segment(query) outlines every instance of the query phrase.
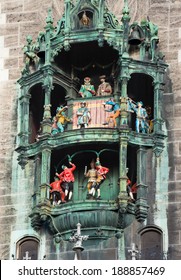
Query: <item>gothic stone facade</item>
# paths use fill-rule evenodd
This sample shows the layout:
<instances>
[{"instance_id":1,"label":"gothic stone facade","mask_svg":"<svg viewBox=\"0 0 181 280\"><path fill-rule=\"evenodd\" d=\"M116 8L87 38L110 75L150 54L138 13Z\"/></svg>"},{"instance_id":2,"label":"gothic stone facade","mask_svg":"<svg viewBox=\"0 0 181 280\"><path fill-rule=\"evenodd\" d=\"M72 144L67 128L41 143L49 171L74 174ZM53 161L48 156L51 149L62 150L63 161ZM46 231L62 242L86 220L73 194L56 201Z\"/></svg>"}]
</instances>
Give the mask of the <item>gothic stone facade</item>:
<instances>
[{"instance_id":1,"label":"gothic stone facade","mask_svg":"<svg viewBox=\"0 0 181 280\"><path fill-rule=\"evenodd\" d=\"M36 236L34 231L30 224L31 198L34 190L27 190L26 185L31 183L35 174L31 162L23 171L17 163L17 155L15 151L18 127L17 112L17 103L19 91L16 81L20 78L23 65L23 53L22 49L25 44L26 35L31 34L35 40L39 31L43 30L48 8L52 8L53 12L54 22L60 19L63 11L63 0L56 0L26 1L22 0L14 1L5 0L0 2L0 46L1 50L0 55L0 101L1 110L0 119L1 130L0 141L0 197L1 201L0 206L0 255L1 259L11 259L16 253L16 243L19 236L24 236L28 235ZM148 197L150 207L147 220L145 221L145 225L156 226L164 230L163 243L163 249L168 259L177 260L181 258L181 220L180 216L181 206L181 147L180 143L181 139L181 123L180 119L181 93L180 77L181 67L181 1L173 0L168 1L162 0L129 0L130 12L132 21L139 21L143 18L149 17L153 22L159 26L160 50L164 53L166 62L169 66L165 81L165 86L163 102L163 112L168 134L167 146L164 152L166 156L168 152L168 160L162 168L166 170L161 190L150 189ZM140 225L135 222L125 231L126 239L126 252L130 249L131 243L139 243L139 238L138 234ZM117 1L107 1L109 7L118 18L121 19L123 4L123 0ZM50 241L43 236L41 242L44 244L39 253L39 259L42 259L45 254L49 254L49 259L58 257L50 254ZM111 241L107 244L114 258L113 249L116 245ZM54 251L58 248L55 243ZM69 258L69 254L64 258Z\"/></svg>"}]
</instances>

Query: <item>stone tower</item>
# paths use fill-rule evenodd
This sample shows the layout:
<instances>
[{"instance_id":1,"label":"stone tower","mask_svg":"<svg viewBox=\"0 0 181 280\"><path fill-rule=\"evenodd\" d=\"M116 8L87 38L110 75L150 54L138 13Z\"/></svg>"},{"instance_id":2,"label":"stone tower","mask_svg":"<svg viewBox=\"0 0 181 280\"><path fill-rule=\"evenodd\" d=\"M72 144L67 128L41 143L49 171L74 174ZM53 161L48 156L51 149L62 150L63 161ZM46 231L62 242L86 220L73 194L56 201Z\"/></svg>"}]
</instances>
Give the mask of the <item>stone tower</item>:
<instances>
[{"instance_id":1,"label":"stone tower","mask_svg":"<svg viewBox=\"0 0 181 280\"><path fill-rule=\"evenodd\" d=\"M139 252L137 258L146 259L180 259L180 236L179 167L179 102L180 37L179 12L181 4L177 1L119 1L119 5L111 1L40 1L21 1L1 2L0 34L1 54L1 125L2 129L1 140L1 208L1 259L22 259L28 250L30 259L43 259L45 255L50 259L73 259L72 243L68 242L76 230L77 223L81 223L83 234L90 236L85 243L82 259L130 259L129 250L133 242ZM52 205L49 191L56 172L61 173L64 165L71 166L71 162L76 164L73 199L63 204ZM87 198L86 179L84 173L91 162L98 166L98 160L110 170L101 186L101 200ZM140 102L151 107L153 129L147 132L135 130L135 116L134 109L138 105L133 102ZM85 78L90 76L97 93L100 75L105 75L112 89L112 93L89 96L80 96L80 88ZM52 119L62 107L66 108L67 118L72 119L63 130L52 136ZM121 114L114 123L103 124L110 113L106 103L110 97L120 106ZM84 100L92 118L87 127L77 122L77 112ZM137 194L131 202L127 196L126 188L127 176L136 184ZM29 51L33 56L26 56Z\"/></svg>"}]
</instances>

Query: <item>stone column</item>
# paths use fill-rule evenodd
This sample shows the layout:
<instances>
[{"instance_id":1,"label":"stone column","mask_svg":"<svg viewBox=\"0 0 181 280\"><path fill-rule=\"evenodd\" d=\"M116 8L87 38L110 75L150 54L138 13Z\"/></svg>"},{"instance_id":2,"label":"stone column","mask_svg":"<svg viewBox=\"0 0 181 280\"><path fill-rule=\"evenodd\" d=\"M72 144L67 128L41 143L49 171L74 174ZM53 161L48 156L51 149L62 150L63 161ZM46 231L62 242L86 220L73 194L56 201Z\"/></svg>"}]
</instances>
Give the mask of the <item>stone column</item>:
<instances>
[{"instance_id":1,"label":"stone column","mask_svg":"<svg viewBox=\"0 0 181 280\"><path fill-rule=\"evenodd\" d=\"M34 187L33 202L33 206L36 206L38 204L39 198L39 191L38 186L40 186L41 182L41 159L39 154L35 157L34 162Z\"/></svg>"},{"instance_id":2,"label":"stone column","mask_svg":"<svg viewBox=\"0 0 181 280\"><path fill-rule=\"evenodd\" d=\"M128 53L128 45L129 29L130 29L129 25L130 19L129 12L128 1L126 0L124 0L124 5L122 18L121 20L123 24L123 37L122 50L122 54L125 56L129 56Z\"/></svg>"},{"instance_id":3,"label":"stone column","mask_svg":"<svg viewBox=\"0 0 181 280\"><path fill-rule=\"evenodd\" d=\"M127 177L127 170L126 172L127 164L127 154L128 136L128 131L125 130L120 132L120 144L119 161L119 184L120 188L119 199L120 204L126 207L128 198L126 189Z\"/></svg>"},{"instance_id":4,"label":"stone column","mask_svg":"<svg viewBox=\"0 0 181 280\"><path fill-rule=\"evenodd\" d=\"M23 146L28 145L29 141L29 103L31 95L28 92L27 94L27 89L25 86L22 90L22 95L19 100L20 108L20 131L19 136L20 142L20 146Z\"/></svg>"},{"instance_id":5,"label":"stone column","mask_svg":"<svg viewBox=\"0 0 181 280\"><path fill-rule=\"evenodd\" d=\"M121 96L120 100L121 110L121 116L120 125L126 127L124 126L128 126L128 114L127 110L128 106L128 94L127 90L128 86L128 82L131 77L129 73L129 69L128 66L130 62L129 58L121 58L120 56L121 64L120 63L121 71L120 75L121 89Z\"/></svg>"},{"instance_id":6,"label":"stone column","mask_svg":"<svg viewBox=\"0 0 181 280\"><path fill-rule=\"evenodd\" d=\"M163 101L162 103L163 89L164 91L163 86L159 81L156 81L152 84L154 84L154 133L158 133L162 132L162 127L164 120L163 122L162 115L162 109Z\"/></svg>"},{"instance_id":7,"label":"stone column","mask_svg":"<svg viewBox=\"0 0 181 280\"><path fill-rule=\"evenodd\" d=\"M48 147L43 147L42 153L41 168L41 177L40 194L40 200L43 201L49 200L49 193L50 185L49 187L50 179L50 169L51 153L51 149Z\"/></svg>"},{"instance_id":8,"label":"stone column","mask_svg":"<svg viewBox=\"0 0 181 280\"><path fill-rule=\"evenodd\" d=\"M100 29L104 28L104 16L105 2L104 0L99 0L99 21L98 26Z\"/></svg>"},{"instance_id":9,"label":"stone column","mask_svg":"<svg viewBox=\"0 0 181 280\"><path fill-rule=\"evenodd\" d=\"M127 78L123 78L122 80L121 87L121 96L120 100L121 114L120 125L123 126L127 126L128 124L128 119L127 104L128 100L127 93L127 88L128 80Z\"/></svg>"},{"instance_id":10,"label":"stone column","mask_svg":"<svg viewBox=\"0 0 181 280\"><path fill-rule=\"evenodd\" d=\"M70 49L69 37L70 29L71 25L70 27L70 16L71 6L71 2L72 1L68 0L63 1L65 2L65 14L64 12L65 16L65 25L64 32L65 36L64 39L65 37L64 43L64 47L65 51L69 51Z\"/></svg>"},{"instance_id":11,"label":"stone column","mask_svg":"<svg viewBox=\"0 0 181 280\"><path fill-rule=\"evenodd\" d=\"M66 34L68 32L69 34L70 28L70 14L71 6L71 2L72 1L68 0L63 1L65 2L65 30Z\"/></svg>"},{"instance_id":12,"label":"stone column","mask_svg":"<svg viewBox=\"0 0 181 280\"><path fill-rule=\"evenodd\" d=\"M128 122L127 101L127 86L129 77L127 64L127 60L125 58L122 62L122 70L120 79L121 81L121 96L120 100L121 104L121 110L120 131L120 139L119 168L119 182L120 188L119 199L123 207L126 207L128 198L127 195L126 187L127 179L127 156L128 136L129 131Z\"/></svg>"},{"instance_id":13,"label":"stone column","mask_svg":"<svg viewBox=\"0 0 181 280\"><path fill-rule=\"evenodd\" d=\"M45 28L46 32L45 38L46 43L45 56L45 65L50 64L51 60L51 56L50 41L51 36L53 33L54 28L53 25L52 11L49 9L47 18L46 19L46 24Z\"/></svg>"},{"instance_id":14,"label":"stone column","mask_svg":"<svg viewBox=\"0 0 181 280\"><path fill-rule=\"evenodd\" d=\"M44 71L44 81L42 87L44 91L45 98L44 103L44 108L43 119L41 123L41 133L40 137L41 139L50 135L51 133L52 124L51 107L50 100L51 102L51 92L53 88L53 74L50 68L50 67Z\"/></svg>"},{"instance_id":15,"label":"stone column","mask_svg":"<svg viewBox=\"0 0 181 280\"><path fill-rule=\"evenodd\" d=\"M116 234L116 238L118 239L118 260L126 260L125 247L125 242L124 231L120 231L120 232Z\"/></svg>"},{"instance_id":16,"label":"stone column","mask_svg":"<svg viewBox=\"0 0 181 280\"><path fill-rule=\"evenodd\" d=\"M146 219L148 210L147 197L147 193L146 176L146 172L147 168L146 164L147 158L147 152L145 148L141 146L140 146L137 151L137 191L136 210L136 217L139 222L143 222Z\"/></svg>"}]
</instances>

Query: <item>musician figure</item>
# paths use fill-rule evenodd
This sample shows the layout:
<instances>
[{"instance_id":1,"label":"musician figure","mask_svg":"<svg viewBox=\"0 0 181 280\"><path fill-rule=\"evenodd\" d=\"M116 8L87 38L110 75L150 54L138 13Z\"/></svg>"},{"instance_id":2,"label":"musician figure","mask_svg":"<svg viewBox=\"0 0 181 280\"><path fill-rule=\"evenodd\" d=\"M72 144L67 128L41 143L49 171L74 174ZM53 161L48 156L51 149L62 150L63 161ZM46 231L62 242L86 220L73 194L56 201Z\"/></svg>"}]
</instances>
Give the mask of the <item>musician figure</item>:
<instances>
[{"instance_id":1,"label":"musician figure","mask_svg":"<svg viewBox=\"0 0 181 280\"><path fill-rule=\"evenodd\" d=\"M88 193L87 194L87 198L89 199L95 196L95 192L96 192L95 188L97 183L97 181L96 181L98 176L97 171L97 169L95 167L95 162L92 160L90 164L90 168L89 170L84 172L85 177L89 178L88 179L87 186Z\"/></svg>"},{"instance_id":2,"label":"musician figure","mask_svg":"<svg viewBox=\"0 0 181 280\"><path fill-rule=\"evenodd\" d=\"M136 114L136 132L138 133L142 132L143 133L147 133L147 129L148 125L147 120L148 115L147 114L146 109L143 108L142 105L143 107L143 103L144 102L140 101L135 104L135 102L133 102L133 100L129 98L128 101L129 104L131 108Z\"/></svg>"},{"instance_id":3,"label":"musician figure","mask_svg":"<svg viewBox=\"0 0 181 280\"><path fill-rule=\"evenodd\" d=\"M95 199L99 200L101 199L101 195L100 188L101 184L105 181L106 177L106 175L109 171L109 168L105 167L102 166L100 162L100 160L98 157L96 160L96 166L97 174L96 185L94 187L95 191L93 192L93 196L95 196L95 192L97 191L97 198Z\"/></svg>"}]
</instances>

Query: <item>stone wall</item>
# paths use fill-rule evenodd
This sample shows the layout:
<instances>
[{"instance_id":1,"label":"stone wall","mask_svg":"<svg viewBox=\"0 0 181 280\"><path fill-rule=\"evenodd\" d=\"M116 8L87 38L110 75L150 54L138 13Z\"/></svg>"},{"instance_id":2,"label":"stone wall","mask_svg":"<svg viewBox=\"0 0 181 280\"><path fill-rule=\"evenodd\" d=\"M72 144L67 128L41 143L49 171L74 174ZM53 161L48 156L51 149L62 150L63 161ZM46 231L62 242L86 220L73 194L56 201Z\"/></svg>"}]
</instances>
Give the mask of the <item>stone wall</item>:
<instances>
[{"instance_id":1,"label":"stone wall","mask_svg":"<svg viewBox=\"0 0 181 280\"><path fill-rule=\"evenodd\" d=\"M17 122L17 111L18 87L16 82L21 76L21 71L23 67L23 53L22 49L26 42L26 37L29 33L35 39L40 31L42 30L46 24L46 19L48 8L52 8L54 12L54 18L58 17L58 15L62 14L63 5L63 1L53 0L45 0L41 1L29 0L1 0L0 3L0 113L0 125L1 129L0 140L0 222L0 259L7 259L11 258L9 244L10 246L11 230L22 230L22 228L26 229L28 224L28 208L27 199L31 198L25 193L26 177L26 170L22 171L17 165L17 159L14 150L16 146L16 136L18 131ZM15 185L18 181L18 197L15 189ZM14 176L18 176L15 181Z\"/></svg>"},{"instance_id":2,"label":"stone wall","mask_svg":"<svg viewBox=\"0 0 181 280\"><path fill-rule=\"evenodd\" d=\"M0 246L0 259L11 259L10 248L9 248L12 229L17 230L25 229L30 227L27 216L28 212L28 198L32 193L24 194L24 187L27 183L26 172L32 172L31 165L27 167L28 170L22 171L17 165L16 153L14 151L16 144L16 136L18 131L17 122L17 108L18 88L16 82L20 77L23 66L23 54L22 49L26 41L26 36L30 33L35 40L39 31L43 30L46 23L46 18L48 7L52 8L55 24L61 16L63 9L63 0L1 0L0 3L0 108L0 124L1 128L0 141ZM181 220L180 216L181 206L181 106L181 87L180 83L181 65L181 2L174 0L128 0L130 5L132 21L139 21L149 15L151 21L159 26L160 49L165 55L165 60L169 66L165 81L164 108L164 114L168 131L168 145L170 174L169 172L168 197L169 203L166 209L168 220L163 220L166 228L168 225L169 258L174 259L181 259ZM116 13L119 19L121 18L121 13L123 5L123 0L116 1L106 0L112 11ZM19 192L18 197L14 184L15 180L15 176L18 176ZM154 210L158 221L160 208L159 207Z\"/></svg>"}]
</instances>

